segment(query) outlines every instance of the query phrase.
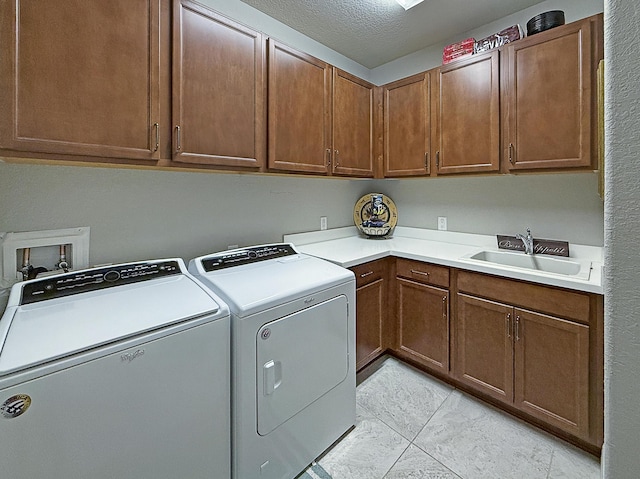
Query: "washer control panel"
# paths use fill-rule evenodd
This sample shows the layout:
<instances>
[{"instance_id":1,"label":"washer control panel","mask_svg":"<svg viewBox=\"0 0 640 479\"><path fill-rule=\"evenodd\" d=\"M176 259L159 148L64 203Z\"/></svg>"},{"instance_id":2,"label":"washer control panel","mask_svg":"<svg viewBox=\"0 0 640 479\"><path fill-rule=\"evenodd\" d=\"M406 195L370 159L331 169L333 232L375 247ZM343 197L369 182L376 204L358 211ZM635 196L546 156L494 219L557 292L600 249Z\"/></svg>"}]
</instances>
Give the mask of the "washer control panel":
<instances>
[{"instance_id":1,"label":"washer control panel","mask_svg":"<svg viewBox=\"0 0 640 479\"><path fill-rule=\"evenodd\" d=\"M262 261L298 254L290 244L272 244L245 248L217 254L202 260L203 269L208 272Z\"/></svg>"},{"instance_id":2,"label":"washer control panel","mask_svg":"<svg viewBox=\"0 0 640 479\"><path fill-rule=\"evenodd\" d=\"M26 284L22 288L21 304L28 304L50 299L117 286L134 283L171 275L183 274L177 261L169 260L167 261L124 264L52 276Z\"/></svg>"}]
</instances>

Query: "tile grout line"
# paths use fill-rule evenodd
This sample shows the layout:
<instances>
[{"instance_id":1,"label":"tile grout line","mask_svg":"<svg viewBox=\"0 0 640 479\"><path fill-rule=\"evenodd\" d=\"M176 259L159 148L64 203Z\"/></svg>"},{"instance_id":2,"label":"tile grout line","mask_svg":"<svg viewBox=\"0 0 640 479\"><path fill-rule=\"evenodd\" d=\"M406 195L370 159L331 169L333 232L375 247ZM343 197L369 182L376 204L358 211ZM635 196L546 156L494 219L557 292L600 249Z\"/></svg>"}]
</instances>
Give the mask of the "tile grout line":
<instances>
[{"instance_id":1,"label":"tile grout line","mask_svg":"<svg viewBox=\"0 0 640 479\"><path fill-rule=\"evenodd\" d=\"M429 423L434 416L443 406L451 396L457 389L458 388L453 388L447 395L445 399L442 402L434 411L429 417L418 433L411 442L413 443L413 442L420 434Z\"/></svg>"},{"instance_id":2,"label":"tile grout line","mask_svg":"<svg viewBox=\"0 0 640 479\"><path fill-rule=\"evenodd\" d=\"M554 456L556 451L556 447L554 446L552 451L550 461L549 459L549 464L547 474L547 479L550 479L551 469L551 468L553 461Z\"/></svg>"},{"instance_id":3,"label":"tile grout line","mask_svg":"<svg viewBox=\"0 0 640 479\"><path fill-rule=\"evenodd\" d=\"M407 451L408 449L412 444L412 442L410 442L407 446L398 457L391 466L384 474L381 479L385 479L389 473Z\"/></svg>"},{"instance_id":4,"label":"tile grout line","mask_svg":"<svg viewBox=\"0 0 640 479\"><path fill-rule=\"evenodd\" d=\"M458 390L458 389L454 387L440 405L433 413L415 437L410 443L415 446L434 460L450 471L461 479L465 479L461 474L451 467L443 463L439 460L433 456L427 451L422 448L414 442L415 440L429 423L433 417L444 405L454 392Z\"/></svg>"}]
</instances>

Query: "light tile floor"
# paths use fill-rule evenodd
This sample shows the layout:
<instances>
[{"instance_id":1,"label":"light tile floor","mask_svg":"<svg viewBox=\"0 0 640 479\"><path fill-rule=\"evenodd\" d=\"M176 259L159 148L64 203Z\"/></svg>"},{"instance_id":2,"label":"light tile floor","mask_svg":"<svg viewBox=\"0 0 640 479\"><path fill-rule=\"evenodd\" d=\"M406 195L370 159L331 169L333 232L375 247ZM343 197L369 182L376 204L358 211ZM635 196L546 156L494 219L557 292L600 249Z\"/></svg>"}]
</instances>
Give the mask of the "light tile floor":
<instances>
[{"instance_id":1,"label":"light tile floor","mask_svg":"<svg viewBox=\"0 0 640 479\"><path fill-rule=\"evenodd\" d=\"M362 382L357 389L357 426L298 479L550 479L600 479L600 466L596 459L582 451L402 363L394 358L387 358L376 372Z\"/></svg>"}]
</instances>

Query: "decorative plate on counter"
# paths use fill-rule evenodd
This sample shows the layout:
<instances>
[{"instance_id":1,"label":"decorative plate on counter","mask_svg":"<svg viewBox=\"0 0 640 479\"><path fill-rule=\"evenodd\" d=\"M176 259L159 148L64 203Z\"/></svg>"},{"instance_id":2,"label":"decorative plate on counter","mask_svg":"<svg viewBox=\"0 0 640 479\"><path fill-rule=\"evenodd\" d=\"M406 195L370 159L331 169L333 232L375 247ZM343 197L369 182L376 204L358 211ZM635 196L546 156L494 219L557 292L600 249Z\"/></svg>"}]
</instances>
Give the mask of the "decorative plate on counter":
<instances>
[{"instance_id":1,"label":"decorative plate on counter","mask_svg":"<svg viewBox=\"0 0 640 479\"><path fill-rule=\"evenodd\" d=\"M382 237L391 234L397 223L397 211L396 206L390 198L380 193L370 193L361 197L356 203L354 209L354 222L356 226L363 234L373 237Z\"/></svg>"}]
</instances>

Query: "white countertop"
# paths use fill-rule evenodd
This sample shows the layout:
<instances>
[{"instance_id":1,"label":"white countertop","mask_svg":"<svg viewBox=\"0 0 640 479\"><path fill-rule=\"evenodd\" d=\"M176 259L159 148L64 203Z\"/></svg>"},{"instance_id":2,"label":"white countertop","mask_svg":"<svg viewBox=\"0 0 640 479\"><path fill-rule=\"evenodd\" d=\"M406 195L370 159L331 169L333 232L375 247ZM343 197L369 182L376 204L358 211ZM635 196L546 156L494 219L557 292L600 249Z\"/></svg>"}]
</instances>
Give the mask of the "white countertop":
<instances>
[{"instance_id":1,"label":"white countertop","mask_svg":"<svg viewBox=\"0 0 640 479\"><path fill-rule=\"evenodd\" d=\"M468 256L481 251L506 251L498 249L496 236L461 233L404 227L397 227L390 238L372 239L361 236L355 226L322 231L284 235L283 241L294 244L300 252L325 259L347 268L389 256L410 259L537 283L587 292L602 294L603 247L569 244L570 257L566 258L543 255L538 255L549 258L568 259L582 263L592 263L588 279L582 279L572 276L545 272L469 259Z\"/></svg>"}]
</instances>

